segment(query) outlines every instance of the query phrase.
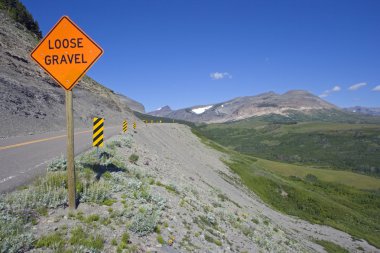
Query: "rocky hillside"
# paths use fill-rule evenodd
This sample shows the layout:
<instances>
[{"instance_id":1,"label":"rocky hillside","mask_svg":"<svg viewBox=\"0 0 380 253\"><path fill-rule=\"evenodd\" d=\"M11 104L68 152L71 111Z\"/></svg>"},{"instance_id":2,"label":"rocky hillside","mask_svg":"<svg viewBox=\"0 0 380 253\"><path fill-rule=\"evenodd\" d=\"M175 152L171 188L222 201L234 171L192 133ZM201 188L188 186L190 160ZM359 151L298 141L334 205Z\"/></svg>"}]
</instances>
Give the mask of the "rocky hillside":
<instances>
[{"instance_id":1,"label":"rocky hillside","mask_svg":"<svg viewBox=\"0 0 380 253\"><path fill-rule=\"evenodd\" d=\"M0 118L1 124L0 137L4 137L31 133L51 131L64 129L66 125L65 116L65 97L64 90L59 86L39 67L31 59L29 54L38 42L37 36L29 31L22 25L13 20L5 11L0 10L0 86L1 90L0 97ZM75 127L90 127L94 116L106 117L106 125L119 124L123 118L129 118L133 117L131 110L144 111L143 105L129 98L115 92L101 85L94 80L86 76L73 90Z\"/></svg>"},{"instance_id":2,"label":"rocky hillside","mask_svg":"<svg viewBox=\"0 0 380 253\"><path fill-rule=\"evenodd\" d=\"M254 96L239 97L222 103L198 106L172 111L164 107L160 110L148 113L152 115L197 122L216 123L240 120L256 116L271 115L269 114L288 115L289 113L300 112L306 114L311 114L317 111L339 110L337 107L306 91L298 90L293 90L282 94L277 94L273 92L264 93Z\"/></svg>"}]
</instances>

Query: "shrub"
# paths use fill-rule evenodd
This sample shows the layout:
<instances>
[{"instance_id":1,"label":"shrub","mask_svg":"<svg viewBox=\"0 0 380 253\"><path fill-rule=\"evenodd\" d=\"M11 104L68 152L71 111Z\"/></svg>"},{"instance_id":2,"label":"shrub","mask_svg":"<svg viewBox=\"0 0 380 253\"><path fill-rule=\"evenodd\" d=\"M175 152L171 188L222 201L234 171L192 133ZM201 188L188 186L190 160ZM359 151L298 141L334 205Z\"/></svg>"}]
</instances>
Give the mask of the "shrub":
<instances>
[{"instance_id":1,"label":"shrub","mask_svg":"<svg viewBox=\"0 0 380 253\"><path fill-rule=\"evenodd\" d=\"M251 221L256 224L259 224L259 220L255 218L252 218Z\"/></svg>"},{"instance_id":2,"label":"shrub","mask_svg":"<svg viewBox=\"0 0 380 253\"><path fill-rule=\"evenodd\" d=\"M127 231L122 234L122 238L121 241L126 244L128 244L130 239L130 236L128 232Z\"/></svg>"},{"instance_id":3,"label":"shrub","mask_svg":"<svg viewBox=\"0 0 380 253\"><path fill-rule=\"evenodd\" d=\"M124 172L113 172L111 173L110 174L110 178L111 190L114 192L119 192L125 190L128 186L128 180L126 177Z\"/></svg>"},{"instance_id":4,"label":"shrub","mask_svg":"<svg viewBox=\"0 0 380 253\"><path fill-rule=\"evenodd\" d=\"M142 182L137 179L133 178L132 178L128 180L127 187L130 190L135 191L140 189L142 185Z\"/></svg>"},{"instance_id":5,"label":"shrub","mask_svg":"<svg viewBox=\"0 0 380 253\"><path fill-rule=\"evenodd\" d=\"M216 225L217 224L216 219L213 213L209 212L208 212L206 217L209 224L214 225Z\"/></svg>"},{"instance_id":6,"label":"shrub","mask_svg":"<svg viewBox=\"0 0 380 253\"><path fill-rule=\"evenodd\" d=\"M155 182L154 178L149 178L149 180L148 180L150 185L153 185Z\"/></svg>"},{"instance_id":7,"label":"shrub","mask_svg":"<svg viewBox=\"0 0 380 253\"><path fill-rule=\"evenodd\" d=\"M307 182L314 183L318 182L318 179L315 175L311 174L307 174L305 177L305 179Z\"/></svg>"},{"instance_id":8,"label":"shrub","mask_svg":"<svg viewBox=\"0 0 380 253\"><path fill-rule=\"evenodd\" d=\"M122 144L123 147L126 147L131 148L132 141L131 138L126 137L122 137L120 140Z\"/></svg>"},{"instance_id":9,"label":"shrub","mask_svg":"<svg viewBox=\"0 0 380 253\"><path fill-rule=\"evenodd\" d=\"M26 223L25 217L19 217L18 215L12 214L5 210L1 208L2 203L0 201L0 252L7 252L11 253L22 252L27 251L31 246L34 239L32 234L30 231L30 225Z\"/></svg>"},{"instance_id":10,"label":"shrub","mask_svg":"<svg viewBox=\"0 0 380 253\"><path fill-rule=\"evenodd\" d=\"M105 171L107 172L103 173L102 177L106 180L110 180L112 177L110 172L109 171Z\"/></svg>"},{"instance_id":11,"label":"shrub","mask_svg":"<svg viewBox=\"0 0 380 253\"><path fill-rule=\"evenodd\" d=\"M153 232L157 224L158 219L158 215L156 212L148 213L150 212L146 212L142 213L140 212L134 216L132 220L132 223L129 229L133 232L138 234L141 236L143 236Z\"/></svg>"},{"instance_id":12,"label":"shrub","mask_svg":"<svg viewBox=\"0 0 380 253\"><path fill-rule=\"evenodd\" d=\"M106 200L110 198L111 187L110 187L109 183L101 181L95 183L93 183L83 189L83 191L82 195L80 199L81 202L91 202L99 204L103 203Z\"/></svg>"},{"instance_id":13,"label":"shrub","mask_svg":"<svg viewBox=\"0 0 380 253\"><path fill-rule=\"evenodd\" d=\"M111 206L118 201L114 200L116 199L108 199L104 200L101 204L108 206Z\"/></svg>"},{"instance_id":14,"label":"shrub","mask_svg":"<svg viewBox=\"0 0 380 253\"><path fill-rule=\"evenodd\" d=\"M47 168L48 171L65 171L67 168L67 162L66 158L62 155L61 156L57 158L50 162L50 163Z\"/></svg>"},{"instance_id":15,"label":"shrub","mask_svg":"<svg viewBox=\"0 0 380 253\"><path fill-rule=\"evenodd\" d=\"M35 243L35 247L38 248L45 247L50 248L54 247L55 248L62 249L65 243L63 236L60 233L56 232L57 233L50 234L42 237Z\"/></svg>"},{"instance_id":16,"label":"shrub","mask_svg":"<svg viewBox=\"0 0 380 253\"><path fill-rule=\"evenodd\" d=\"M164 243L165 245L165 241L161 235L158 235L157 238L157 242L163 245Z\"/></svg>"},{"instance_id":17,"label":"shrub","mask_svg":"<svg viewBox=\"0 0 380 253\"><path fill-rule=\"evenodd\" d=\"M100 251L103 249L104 245L104 239L99 235L92 235L92 233L88 233L84 231L82 227L78 226L71 231L71 236L69 240L69 241L71 245L75 245L82 246L89 250L96 251Z\"/></svg>"},{"instance_id":18,"label":"shrub","mask_svg":"<svg viewBox=\"0 0 380 253\"><path fill-rule=\"evenodd\" d=\"M123 170L125 171L127 168L124 161L123 162L123 158L119 156L113 156L115 157L111 158L111 162L112 166L118 169Z\"/></svg>"},{"instance_id":19,"label":"shrub","mask_svg":"<svg viewBox=\"0 0 380 253\"><path fill-rule=\"evenodd\" d=\"M158 225L157 225L154 230L154 232L156 232L158 234L162 233L161 232L161 227Z\"/></svg>"},{"instance_id":20,"label":"shrub","mask_svg":"<svg viewBox=\"0 0 380 253\"><path fill-rule=\"evenodd\" d=\"M131 154L133 155L130 155L129 160L131 163L136 163L138 161L139 157L139 156L135 154Z\"/></svg>"},{"instance_id":21,"label":"shrub","mask_svg":"<svg viewBox=\"0 0 380 253\"><path fill-rule=\"evenodd\" d=\"M62 155L61 156L51 161L47 168L47 171L53 172L58 171L66 171L67 169L67 162L66 158ZM82 170L83 168L82 163L76 160L74 161L75 165L74 165L77 170Z\"/></svg>"},{"instance_id":22,"label":"shrub","mask_svg":"<svg viewBox=\"0 0 380 253\"><path fill-rule=\"evenodd\" d=\"M211 236L206 233L205 236L205 240L209 242L213 243L219 246L223 246L222 245L221 241Z\"/></svg>"},{"instance_id":23,"label":"shrub","mask_svg":"<svg viewBox=\"0 0 380 253\"><path fill-rule=\"evenodd\" d=\"M35 209L43 207L54 208L58 206L62 205L67 202L67 197L66 182L67 178L65 172L50 172L43 178L38 179L34 185L24 190L16 192L6 196L4 200L7 204L11 205L13 209L23 210L26 209Z\"/></svg>"},{"instance_id":24,"label":"shrub","mask_svg":"<svg viewBox=\"0 0 380 253\"><path fill-rule=\"evenodd\" d=\"M94 214L87 216L85 220L86 223L90 223L96 221L98 221L100 219L99 215L95 214Z\"/></svg>"},{"instance_id":25,"label":"shrub","mask_svg":"<svg viewBox=\"0 0 380 253\"><path fill-rule=\"evenodd\" d=\"M152 195L151 200L151 201L154 205L157 211L158 210L164 210L166 207L167 200L159 195Z\"/></svg>"},{"instance_id":26,"label":"shrub","mask_svg":"<svg viewBox=\"0 0 380 253\"><path fill-rule=\"evenodd\" d=\"M107 148L114 149L117 147L120 147L118 148L122 147L122 142L119 140L114 140L112 141L107 143Z\"/></svg>"},{"instance_id":27,"label":"shrub","mask_svg":"<svg viewBox=\"0 0 380 253\"><path fill-rule=\"evenodd\" d=\"M84 185L87 186L91 183L93 183L95 179L95 175L94 171L89 168L86 168L82 171L84 172L80 174Z\"/></svg>"},{"instance_id":28,"label":"shrub","mask_svg":"<svg viewBox=\"0 0 380 253\"><path fill-rule=\"evenodd\" d=\"M177 194L181 193L180 192L177 187L177 186L171 183L172 184L166 185L164 184L159 181L157 181L156 184L158 186L164 187L167 191Z\"/></svg>"},{"instance_id":29,"label":"shrub","mask_svg":"<svg viewBox=\"0 0 380 253\"><path fill-rule=\"evenodd\" d=\"M223 202L227 200L229 200L229 199L226 194L220 193L219 192L218 197L222 202Z\"/></svg>"}]
</instances>

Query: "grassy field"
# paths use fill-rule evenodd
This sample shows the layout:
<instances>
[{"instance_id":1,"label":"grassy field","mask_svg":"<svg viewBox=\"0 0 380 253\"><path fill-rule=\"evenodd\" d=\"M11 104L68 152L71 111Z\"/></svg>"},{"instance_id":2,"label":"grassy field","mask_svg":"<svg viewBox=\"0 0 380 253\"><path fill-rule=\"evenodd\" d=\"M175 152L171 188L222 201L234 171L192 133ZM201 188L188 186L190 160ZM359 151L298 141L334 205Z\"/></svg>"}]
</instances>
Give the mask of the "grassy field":
<instances>
[{"instance_id":1,"label":"grassy field","mask_svg":"<svg viewBox=\"0 0 380 253\"><path fill-rule=\"evenodd\" d=\"M304 178L308 175L314 175L320 180L325 182L341 184L354 187L358 189L369 190L380 190L380 179L347 171L332 170L324 169L317 169L312 167L290 164L279 162L262 159L258 158L255 165L261 169L270 171L282 176L287 177L295 176L294 177Z\"/></svg>"},{"instance_id":2,"label":"grassy field","mask_svg":"<svg viewBox=\"0 0 380 253\"><path fill-rule=\"evenodd\" d=\"M324 122L278 123L248 120L224 124L212 124L198 127L197 130L207 137L223 145L242 153L266 159L296 164L309 165L330 169L348 170L369 175L380 176L380 124L356 124Z\"/></svg>"},{"instance_id":3,"label":"grassy field","mask_svg":"<svg viewBox=\"0 0 380 253\"><path fill-rule=\"evenodd\" d=\"M325 250L329 253L347 253L350 252L340 246L328 241L322 240L317 240L316 243L317 243L324 247Z\"/></svg>"},{"instance_id":4,"label":"grassy field","mask_svg":"<svg viewBox=\"0 0 380 253\"><path fill-rule=\"evenodd\" d=\"M316 169L288 164L284 164L256 158L252 156L242 154L217 144L203 136L197 130L193 130L206 144L220 151L230 155L230 159L224 162L237 174L241 177L243 183L264 201L279 211L296 216L314 223L328 225L351 234L354 238L362 238L380 249L380 239L378 235L380 230L380 191L378 187L380 183L380 179L370 177L344 171L336 171Z\"/></svg>"}]
</instances>

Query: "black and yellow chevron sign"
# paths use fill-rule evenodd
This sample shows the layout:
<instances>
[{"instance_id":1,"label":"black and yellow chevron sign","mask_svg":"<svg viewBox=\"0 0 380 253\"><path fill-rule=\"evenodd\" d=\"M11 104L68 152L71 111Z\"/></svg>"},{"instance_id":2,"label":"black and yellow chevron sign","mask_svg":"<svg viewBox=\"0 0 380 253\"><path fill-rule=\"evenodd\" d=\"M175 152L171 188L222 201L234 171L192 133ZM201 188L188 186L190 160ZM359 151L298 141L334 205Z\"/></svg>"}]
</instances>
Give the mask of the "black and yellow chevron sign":
<instances>
[{"instance_id":1,"label":"black and yellow chevron sign","mask_svg":"<svg viewBox=\"0 0 380 253\"><path fill-rule=\"evenodd\" d=\"M126 132L128 128L128 124L126 120L124 120L123 123L123 132L125 133Z\"/></svg>"},{"instance_id":2,"label":"black and yellow chevron sign","mask_svg":"<svg viewBox=\"0 0 380 253\"><path fill-rule=\"evenodd\" d=\"M93 120L93 146L102 147L103 147L103 143L104 135L103 133L104 129L104 118L99 118L95 117Z\"/></svg>"},{"instance_id":3,"label":"black and yellow chevron sign","mask_svg":"<svg viewBox=\"0 0 380 253\"><path fill-rule=\"evenodd\" d=\"M136 129L136 122L133 123L133 128Z\"/></svg>"}]
</instances>

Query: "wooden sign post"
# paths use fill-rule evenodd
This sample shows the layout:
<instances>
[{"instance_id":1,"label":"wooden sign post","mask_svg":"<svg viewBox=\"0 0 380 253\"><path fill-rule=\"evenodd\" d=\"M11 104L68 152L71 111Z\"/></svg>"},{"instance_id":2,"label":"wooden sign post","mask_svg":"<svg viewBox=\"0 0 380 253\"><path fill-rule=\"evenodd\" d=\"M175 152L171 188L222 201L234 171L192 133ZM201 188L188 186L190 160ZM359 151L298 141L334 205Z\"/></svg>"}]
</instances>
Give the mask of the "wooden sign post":
<instances>
[{"instance_id":1,"label":"wooden sign post","mask_svg":"<svg viewBox=\"0 0 380 253\"><path fill-rule=\"evenodd\" d=\"M76 209L76 190L74 160L74 130L73 107L72 89L85 74L88 70L96 61L103 54L103 50L68 17L64 15L57 23L45 37L44 37L31 54L32 59L42 68L60 85L65 89L66 97L67 142L67 162L68 184L68 203L70 209Z\"/></svg>"}]
</instances>

